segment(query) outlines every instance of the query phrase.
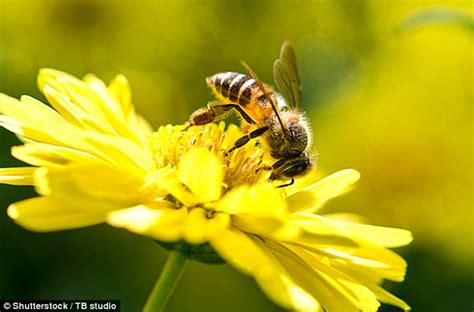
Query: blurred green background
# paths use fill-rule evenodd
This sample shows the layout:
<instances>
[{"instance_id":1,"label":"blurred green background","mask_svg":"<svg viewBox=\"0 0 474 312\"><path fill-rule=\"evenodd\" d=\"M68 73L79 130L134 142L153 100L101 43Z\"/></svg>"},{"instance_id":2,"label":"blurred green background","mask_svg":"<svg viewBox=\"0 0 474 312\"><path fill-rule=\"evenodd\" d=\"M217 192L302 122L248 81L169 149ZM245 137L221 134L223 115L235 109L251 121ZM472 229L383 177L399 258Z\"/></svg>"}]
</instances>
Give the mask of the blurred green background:
<instances>
[{"instance_id":1,"label":"blurred green background","mask_svg":"<svg viewBox=\"0 0 474 312\"><path fill-rule=\"evenodd\" d=\"M350 211L359 213L375 224L403 227L412 230L416 238L411 246L398 250L409 262L406 283L385 285L409 303L415 311L473 311L474 262L472 177L473 173L473 42L472 1L343 1L192 1L0 0L0 90L15 97L26 93L44 100L36 88L35 77L41 67L52 67L80 76L92 72L107 81L120 72L130 79L136 108L156 127L168 123L183 123L194 109L204 105L212 97L204 82L205 77L220 71L243 71L238 61L245 59L264 81L272 82L271 68L283 39L291 40L297 52L303 89L303 103L312 122L321 173L328 173L347 167L358 168L363 178L353 193L329 203L324 211ZM167 253L151 240L105 226L47 234L31 233L15 225L6 215L6 207L12 202L34 196L33 189L0 185L0 298L87 299L121 299L123 311L139 311L161 270ZM168 307L168 311L279 311L258 289L252 280L225 265L209 266L193 262L188 267ZM10 147L20 142L4 129L0 129L0 167L22 165L9 156ZM392 307L384 306L381 311L396 311Z\"/></svg>"}]
</instances>

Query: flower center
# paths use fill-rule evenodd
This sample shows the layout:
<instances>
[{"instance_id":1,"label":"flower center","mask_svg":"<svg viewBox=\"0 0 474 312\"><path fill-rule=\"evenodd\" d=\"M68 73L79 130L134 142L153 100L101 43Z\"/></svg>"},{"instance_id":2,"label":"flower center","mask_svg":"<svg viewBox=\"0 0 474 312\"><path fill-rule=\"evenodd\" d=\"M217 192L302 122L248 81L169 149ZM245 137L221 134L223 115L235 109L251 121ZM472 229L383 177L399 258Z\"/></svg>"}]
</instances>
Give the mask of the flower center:
<instances>
[{"instance_id":1,"label":"flower center","mask_svg":"<svg viewBox=\"0 0 474 312\"><path fill-rule=\"evenodd\" d=\"M169 125L160 127L151 137L149 142L151 150L154 156L155 164L159 169L168 165L177 166L182 156L191 149L196 148L204 148L216 154L223 164L224 174L223 186L224 192L239 185L246 184L254 184L268 178L269 174L269 170L265 170L271 162L255 139L245 145L228 153L226 153L243 134L241 130L235 125L230 125L226 130L224 121L218 124L211 123L207 125L190 127L186 129L186 125L175 126Z\"/></svg>"}]
</instances>

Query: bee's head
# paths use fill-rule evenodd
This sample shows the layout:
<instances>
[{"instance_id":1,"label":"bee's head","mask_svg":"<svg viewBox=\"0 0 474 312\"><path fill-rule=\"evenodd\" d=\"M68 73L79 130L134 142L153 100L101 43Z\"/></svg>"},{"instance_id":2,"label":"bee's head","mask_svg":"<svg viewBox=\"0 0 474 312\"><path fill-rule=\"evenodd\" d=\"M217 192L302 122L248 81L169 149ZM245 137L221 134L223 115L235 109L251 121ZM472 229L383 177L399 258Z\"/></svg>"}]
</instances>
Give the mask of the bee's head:
<instances>
[{"instance_id":1,"label":"bee's head","mask_svg":"<svg viewBox=\"0 0 474 312\"><path fill-rule=\"evenodd\" d=\"M302 152L298 157L287 159L279 160L283 163L275 168L274 168L270 176L270 180L280 180L291 179L296 177L305 175L307 173L314 167L315 163L314 158L309 156L307 152Z\"/></svg>"}]
</instances>

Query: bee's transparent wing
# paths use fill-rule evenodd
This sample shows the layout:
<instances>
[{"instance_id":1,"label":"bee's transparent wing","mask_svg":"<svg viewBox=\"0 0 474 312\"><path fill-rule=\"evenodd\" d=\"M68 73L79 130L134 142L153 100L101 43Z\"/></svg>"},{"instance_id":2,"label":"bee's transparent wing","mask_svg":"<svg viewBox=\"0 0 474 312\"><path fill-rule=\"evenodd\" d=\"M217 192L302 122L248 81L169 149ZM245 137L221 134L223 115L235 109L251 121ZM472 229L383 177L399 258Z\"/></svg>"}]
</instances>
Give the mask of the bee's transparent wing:
<instances>
[{"instance_id":1,"label":"bee's transparent wing","mask_svg":"<svg viewBox=\"0 0 474 312\"><path fill-rule=\"evenodd\" d=\"M288 131L286 126L283 121L278 108L277 104L274 100L269 94L264 85L253 70L250 67L246 62L242 61L241 60L242 65L247 69L250 75L255 81L255 82L267 100L271 105L274 112L275 113L280 124L283 132L286 138L288 135Z\"/></svg>"},{"instance_id":2,"label":"bee's transparent wing","mask_svg":"<svg viewBox=\"0 0 474 312\"><path fill-rule=\"evenodd\" d=\"M291 108L295 108L301 110L301 87L299 78L295 53L290 41L285 41L282 45L279 58L274 63L273 69L274 81L279 91L285 98Z\"/></svg>"}]
</instances>

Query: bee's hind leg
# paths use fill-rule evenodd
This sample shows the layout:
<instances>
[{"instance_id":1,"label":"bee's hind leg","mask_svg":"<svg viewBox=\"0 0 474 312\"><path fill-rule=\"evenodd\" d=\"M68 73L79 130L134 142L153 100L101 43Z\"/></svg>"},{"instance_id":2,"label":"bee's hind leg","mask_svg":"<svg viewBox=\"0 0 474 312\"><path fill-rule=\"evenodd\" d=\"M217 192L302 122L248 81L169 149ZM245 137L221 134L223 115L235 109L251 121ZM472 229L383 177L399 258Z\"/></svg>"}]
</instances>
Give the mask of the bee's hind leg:
<instances>
[{"instance_id":1,"label":"bee's hind leg","mask_svg":"<svg viewBox=\"0 0 474 312\"><path fill-rule=\"evenodd\" d=\"M233 109L248 123L251 124L256 124L256 122L244 111L242 107L236 104L222 104L211 106L211 109L217 112L217 113L222 112L221 114L224 114Z\"/></svg>"},{"instance_id":2,"label":"bee's hind leg","mask_svg":"<svg viewBox=\"0 0 474 312\"><path fill-rule=\"evenodd\" d=\"M204 125L210 123L219 117L220 114L215 114L217 113L213 110L212 105L208 104L206 107L202 107L196 110L190 115L189 120L189 127L194 126L200 125Z\"/></svg>"},{"instance_id":3,"label":"bee's hind leg","mask_svg":"<svg viewBox=\"0 0 474 312\"><path fill-rule=\"evenodd\" d=\"M263 126L265 127L262 127L252 131L248 134L239 138L235 143L233 147L226 151L225 154L228 154L234 150L244 145L249 141L252 139L262 135L269 129L268 126Z\"/></svg>"},{"instance_id":4,"label":"bee's hind leg","mask_svg":"<svg viewBox=\"0 0 474 312\"><path fill-rule=\"evenodd\" d=\"M240 114L244 120L250 124L255 124L255 122L239 105L235 104L220 104L214 105L208 104L207 106L198 109L192 113L189 119L190 126L201 125L207 124L216 120L222 119L227 113L234 109Z\"/></svg>"}]
</instances>

